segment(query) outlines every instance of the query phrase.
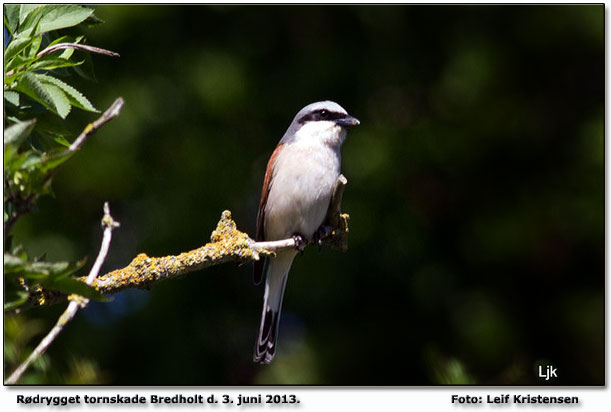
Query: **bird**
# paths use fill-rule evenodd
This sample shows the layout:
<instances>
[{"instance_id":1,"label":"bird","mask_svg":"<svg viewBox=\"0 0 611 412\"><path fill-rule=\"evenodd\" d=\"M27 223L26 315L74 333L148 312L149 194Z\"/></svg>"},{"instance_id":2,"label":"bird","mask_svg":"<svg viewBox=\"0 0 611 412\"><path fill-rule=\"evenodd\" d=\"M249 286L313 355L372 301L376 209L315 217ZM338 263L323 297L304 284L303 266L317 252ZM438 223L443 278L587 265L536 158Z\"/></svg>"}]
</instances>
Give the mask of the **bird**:
<instances>
[{"instance_id":1,"label":"bird","mask_svg":"<svg viewBox=\"0 0 611 412\"><path fill-rule=\"evenodd\" d=\"M349 128L360 124L359 120L349 115L345 109L335 102L326 100L313 103L302 108L294 118L268 161L257 216L256 241L268 241L295 238L297 244L312 240L319 234L330 204L336 181L340 175L341 157L340 150ZM298 250L292 249L277 252L275 256L254 262L254 284L259 285L266 271L263 309L253 356L254 363L270 364L276 351L281 306L290 268Z\"/></svg>"}]
</instances>

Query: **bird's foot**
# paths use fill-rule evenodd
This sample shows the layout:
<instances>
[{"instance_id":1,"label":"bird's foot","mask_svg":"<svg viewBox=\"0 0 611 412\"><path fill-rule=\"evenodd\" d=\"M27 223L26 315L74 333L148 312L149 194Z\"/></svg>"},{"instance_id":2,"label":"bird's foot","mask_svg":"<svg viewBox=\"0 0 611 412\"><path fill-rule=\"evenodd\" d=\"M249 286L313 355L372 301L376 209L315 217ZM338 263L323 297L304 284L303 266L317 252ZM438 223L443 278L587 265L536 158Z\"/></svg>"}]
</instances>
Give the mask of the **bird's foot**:
<instances>
[{"instance_id":1,"label":"bird's foot","mask_svg":"<svg viewBox=\"0 0 611 412\"><path fill-rule=\"evenodd\" d=\"M323 241L323 240L332 235L334 230L331 226L326 225L322 224L317 230L314 234L313 237L313 242L317 244L319 248L319 252L320 251Z\"/></svg>"},{"instance_id":2,"label":"bird's foot","mask_svg":"<svg viewBox=\"0 0 611 412\"><path fill-rule=\"evenodd\" d=\"M307 243L304 239L300 234L296 234L292 236L295 243L295 247L301 254L304 251L307 244Z\"/></svg>"}]
</instances>

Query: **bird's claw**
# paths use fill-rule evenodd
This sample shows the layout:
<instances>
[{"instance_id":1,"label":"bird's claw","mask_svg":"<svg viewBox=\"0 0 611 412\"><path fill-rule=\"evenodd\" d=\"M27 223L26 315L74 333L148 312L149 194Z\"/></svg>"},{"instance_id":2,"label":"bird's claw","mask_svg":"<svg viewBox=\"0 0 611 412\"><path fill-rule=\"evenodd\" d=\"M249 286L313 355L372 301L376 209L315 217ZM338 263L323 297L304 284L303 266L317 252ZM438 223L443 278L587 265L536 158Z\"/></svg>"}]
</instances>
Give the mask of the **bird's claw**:
<instances>
[{"instance_id":1,"label":"bird's claw","mask_svg":"<svg viewBox=\"0 0 611 412\"><path fill-rule=\"evenodd\" d=\"M307 243L301 235L297 234L296 234L292 236L295 243L295 247L301 254L304 251L307 244Z\"/></svg>"},{"instance_id":2,"label":"bird's claw","mask_svg":"<svg viewBox=\"0 0 611 412\"><path fill-rule=\"evenodd\" d=\"M323 240L332 235L334 229L330 226L324 225L323 223L314 234L313 236L313 240L318 246L320 252L323 241Z\"/></svg>"}]
</instances>

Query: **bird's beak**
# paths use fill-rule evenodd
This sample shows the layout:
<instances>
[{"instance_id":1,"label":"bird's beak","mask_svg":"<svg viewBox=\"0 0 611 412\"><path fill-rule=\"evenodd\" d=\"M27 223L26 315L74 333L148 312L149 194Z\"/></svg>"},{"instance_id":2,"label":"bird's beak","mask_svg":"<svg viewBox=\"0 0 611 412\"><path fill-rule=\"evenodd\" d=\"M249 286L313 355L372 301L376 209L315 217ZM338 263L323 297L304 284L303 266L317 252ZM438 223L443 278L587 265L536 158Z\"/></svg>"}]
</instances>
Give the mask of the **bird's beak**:
<instances>
[{"instance_id":1,"label":"bird's beak","mask_svg":"<svg viewBox=\"0 0 611 412\"><path fill-rule=\"evenodd\" d=\"M350 116L346 116L345 118L338 119L334 122L339 126L347 128L359 125L360 121L354 117Z\"/></svg>"}]
</instances>

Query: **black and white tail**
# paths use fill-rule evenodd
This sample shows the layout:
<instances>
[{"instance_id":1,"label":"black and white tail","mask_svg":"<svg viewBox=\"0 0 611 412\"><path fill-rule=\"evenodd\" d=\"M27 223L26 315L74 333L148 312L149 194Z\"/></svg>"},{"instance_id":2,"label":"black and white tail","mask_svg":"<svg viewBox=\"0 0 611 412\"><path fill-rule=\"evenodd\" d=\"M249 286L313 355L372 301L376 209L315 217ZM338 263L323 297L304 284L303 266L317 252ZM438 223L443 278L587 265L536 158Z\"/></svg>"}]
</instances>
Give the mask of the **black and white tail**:
<instances>
[{"instance_id":1,"label":"black and white tail","mask_svg":"<svg viewBox=\"0 0 611 412\"><path fill-rule=\"evenodd\" d=\"M257 339L254 350L253 360L258 363L269 364L275 355L282 302L285 287L291 265L296 253L292 251L278 253L276 257L271 258L267 270L263 308L262 316Z\"/></svg>"}]
</instances>

